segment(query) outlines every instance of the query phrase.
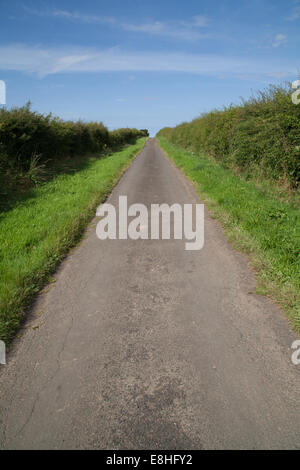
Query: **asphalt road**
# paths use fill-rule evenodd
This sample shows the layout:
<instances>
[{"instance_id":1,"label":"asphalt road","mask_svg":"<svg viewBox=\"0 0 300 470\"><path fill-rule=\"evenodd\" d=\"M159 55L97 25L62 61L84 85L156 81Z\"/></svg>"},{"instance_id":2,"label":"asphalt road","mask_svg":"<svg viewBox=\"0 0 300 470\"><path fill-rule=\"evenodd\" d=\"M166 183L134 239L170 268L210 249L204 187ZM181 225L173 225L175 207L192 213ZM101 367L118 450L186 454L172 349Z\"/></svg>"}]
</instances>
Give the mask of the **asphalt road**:
<instances>
[{"instance_id":1,"label":"asphalt road","mask_svg":"<svg viewBox=\"0 0 300 470\"><path fill-rule=\"evenodd\" d=\"M95 233L96 217L84 239L62 264L55 277L56 281L38 297L19 338L15 341L6 366L0 366L0 447L11 449L221 449L300 448L300 367L291 363L291 344L296 338L283 314L270 300L254 294L255 280L246 258L228 245L219 223L205 214L205 247L200 251L185 251L182 240L99 240ZM117 205L119 195L128 195L128 203L200 203L190 184L162 153L155 142L151 139L115 188L108 201Z\"/></svg>"}]
</instances>

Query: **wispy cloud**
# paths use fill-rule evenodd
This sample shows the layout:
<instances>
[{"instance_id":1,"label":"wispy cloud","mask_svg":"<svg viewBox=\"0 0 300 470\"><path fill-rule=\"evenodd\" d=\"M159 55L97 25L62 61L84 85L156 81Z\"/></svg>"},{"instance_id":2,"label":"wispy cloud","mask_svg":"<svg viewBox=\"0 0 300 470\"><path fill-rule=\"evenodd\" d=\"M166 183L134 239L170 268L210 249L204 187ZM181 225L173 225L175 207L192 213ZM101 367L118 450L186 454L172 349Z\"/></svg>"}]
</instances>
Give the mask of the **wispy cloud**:
<instances>
[{"instance_id":1,"label":"wispy cloud","mask_svg":"<svg viewBox=\"0 0 300 470\"><path fill-rule=\"evenodd\" d=\"M286 19L289 21L294 21L300 19L300 5L294 7L291 13ZM298 1L297 3L299 3Z\"/></svg>"},{"instance_id":2,"label":"wispy cloud","mask_svg":"<svg viewBox=\"0 0 300 470\"><path fill-rule=\"evenodd\" d=\"M208 38L211 36L208 34L203 34L189 27L183 25L173 24L169 24L165 22L156 21L142 24L122 24L122 28L127 31L145 33L153 35L163 36L187 41L195 41L202 38Z\"/></svg>"},{"instance_id":3,"label":"wispy cloud","mask_svg":"<svg viewBox=\"0 0 300 470\"><path fill-rule=\"evenodd\" d=\"M24 10L29 14L38 16L43 17L52 17L64 19L71 21L77 21L85 23L104 24L116 24L116 19L113 17L95 15L91 15L77 12L72 12L65 10L54 9L52 10L49 9L45 10L39 10L25 6L24 5Z\"/></svg>"},{"instance_id":4,"label":"wispy cloud","mask_svg":"<svg viewBox=\"0 0 300 470\"><path fill-rule=\"evenodd\" d=\"M275 47L275 48L287 43L287 38L283 33L282 35L281 33L276 35L274 41L272 42L272 46Z\"/></svg>"},{"instance_id":5,"label":"wispy cloud","mask_svg":"<svg viewBox=\"0 0 300 470\"><path fill-rule=\"evenodd\" d=\"M191 27L200 28L207 27L211 21L210 18L205 15L196 15L195 17L194 15L190 21L181 21L180 23L185 26L191 28Z\"/></svg>"},{"instance_id":6,"label":"wispy cloud","mask_svg":"<svg viewBox=\"0 0 300 470\"><path fill-rule=\"evenodd\" d=\"M208 25L209 21L210 21L208 17L204 15L195 15L193 19L194 25L198 27L204 27Z\"/></svg>"},{"instance_id":7,"label":"wispy cloud","mask_svg":"<svg viewBox=\"0 0 300 470\"><path fill-rule=\"evenodd\" d=\"M140 51L139 52L123 51L119 48L114 48L102 50L62 47L58 49L54 49L28 46L24 44L13 44L0 47L0 70L13 70L37 75L41 77L53 74L63 73L104 72L137 72L141 71L166 72L176 72L216 76L238 77L244 75L250 76L275 77L280 73L287 77L295 73L294 64L281 62L279 67L278 62L273 63L242 57L228 57L217 55L207 55L179 53Z\"/></svg>"},{"instance_id":8,"label":"wispy cloud","mask_svg":"<svg viewBox=\"0 0 300 470\"><path fill-rule=\"evenodd\" d=\"M122 30L153 35L163 36L188 41L194 41L198 39L211 37L209 34L204 34L199 32L199 28L203 28L207 26L209 22L209 17L202 15L196 15L189 21L172 22L154 21L150 21L138 23L126 22L113 17L86 14L82 13L56 9L54 10L38 10L24 7L28 14L48 17L59 18L71 21L84 23L97 24L104 24L117 27Z\"/></svg>"}]
</instances>

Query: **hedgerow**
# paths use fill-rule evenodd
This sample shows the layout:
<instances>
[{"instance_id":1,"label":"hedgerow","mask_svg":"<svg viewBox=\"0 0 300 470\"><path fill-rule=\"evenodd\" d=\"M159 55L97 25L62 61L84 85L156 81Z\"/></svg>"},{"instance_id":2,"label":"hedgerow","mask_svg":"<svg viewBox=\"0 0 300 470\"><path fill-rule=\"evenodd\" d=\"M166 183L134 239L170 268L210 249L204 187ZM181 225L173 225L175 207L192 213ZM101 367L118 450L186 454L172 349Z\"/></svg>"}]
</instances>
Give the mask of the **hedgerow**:
<instances>
[{"instance_id":1,"label":"hedgerow","mask_svg":"<svg viewBox=\"0 0 300 470\"><path fill-rule=\"evenodd\" d=\"M292 187L298 187L300 180L300 106L292 103L290 86L272 86L238 105L232 105L221 110L215 110L203 115L189 123L183 123L173 128L164 128L158 134L173 143L191 151L206 153L226 167L233 168L250 176L258 173L277 181L285 181Z\"/></svg>"},{"instance_id":2,"label":"hedgerow","mask_svg":"<svg viewBox=\"0 0 300 470\"><path fill-rule=\"evenodd\" d=\"M80 155L90 152L101 152L108 149L115 150L126 144L133 144L136 139L147 135L147 131L127 128L110 131L100 122L65 121L50 114L45 115L32 111L29 103L23 107L8 109L0 108L0 168L2 172L8 169L28 170L33 158L38 157L39 161L43 163L49 159L71 157L75 155Z\"/></svg>"}]
</instances>

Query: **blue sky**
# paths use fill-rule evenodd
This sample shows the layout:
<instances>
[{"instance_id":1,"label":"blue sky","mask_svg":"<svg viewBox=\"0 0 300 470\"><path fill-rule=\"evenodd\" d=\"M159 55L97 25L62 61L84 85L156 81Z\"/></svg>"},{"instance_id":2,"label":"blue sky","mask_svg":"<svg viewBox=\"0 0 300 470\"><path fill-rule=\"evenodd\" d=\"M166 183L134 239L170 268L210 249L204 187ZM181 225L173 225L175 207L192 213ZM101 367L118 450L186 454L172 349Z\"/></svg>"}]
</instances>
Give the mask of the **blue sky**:
<instances>
[{"instance_id":1,"label":"blue sky","mask_svg":"<svg viewBox=\"0 0 300 470\"><path fill-rule=\"evenodd\" d=\"M7 106L19 106L30 100L34 109L44 113L50 112L66 119L101 120L110 128L127 127L149 128L152 134L162 127L174 125L189 120L210 109L237 102L271 83L280 83L297 79L300 68L300 0L210 0L150 0L69 1L65 0L33 1L0 0L0 79L7 83Z\"/></svg>"}]
</instances>

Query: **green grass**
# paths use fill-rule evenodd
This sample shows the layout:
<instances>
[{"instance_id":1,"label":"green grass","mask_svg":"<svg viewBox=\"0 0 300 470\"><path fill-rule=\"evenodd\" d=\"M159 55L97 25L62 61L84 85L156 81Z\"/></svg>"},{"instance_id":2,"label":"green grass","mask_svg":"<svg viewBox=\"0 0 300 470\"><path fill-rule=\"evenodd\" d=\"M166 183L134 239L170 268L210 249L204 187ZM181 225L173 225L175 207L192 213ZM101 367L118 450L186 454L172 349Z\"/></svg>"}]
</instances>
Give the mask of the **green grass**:
<instances>
[{"instance_id":1,"label":"green grass","mask_svg":"<svg viewBox=\"0 0 300 470\"><path fill-rule=\"evenodd\" d=\"M91 158L78 164L73 173L60 174L51 180L32 189L14 201L10 209L0 213L0 338L6 342L11 339L24 317L24 312L35 294L45 285L51 274L70 248L75 245L82 235L84 229L94 214L96 206L105 199L116 182L135 156L144 147L145 137L120 152L100 158Z\"/></svg>"},{"instance_id":2,"label":"green grass","mask_svg":"<svg viewBox=\"0 0 300 470\"><path fill-rule=\"evenodd\" d=\"M159 142L162 148L173 161L194 184L197 191L210 210L212 216L219 219L224 227L229 240L239 249L248 253L257 273L258 284L257 293L266 295L276 301L287 313L294 328L300 333L300 261L299 256L300 240L299 193L285 197L269 185L258 184L254 181L247 181L203 155L195 155L170 143L165 139L159 136Z\"/></svg>"}]
</instances>

